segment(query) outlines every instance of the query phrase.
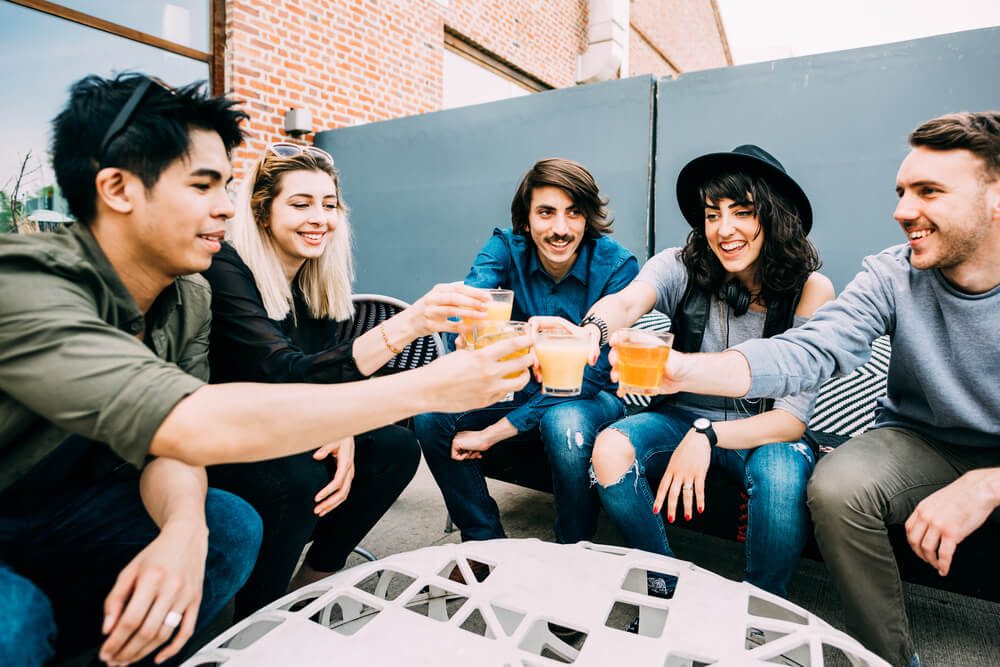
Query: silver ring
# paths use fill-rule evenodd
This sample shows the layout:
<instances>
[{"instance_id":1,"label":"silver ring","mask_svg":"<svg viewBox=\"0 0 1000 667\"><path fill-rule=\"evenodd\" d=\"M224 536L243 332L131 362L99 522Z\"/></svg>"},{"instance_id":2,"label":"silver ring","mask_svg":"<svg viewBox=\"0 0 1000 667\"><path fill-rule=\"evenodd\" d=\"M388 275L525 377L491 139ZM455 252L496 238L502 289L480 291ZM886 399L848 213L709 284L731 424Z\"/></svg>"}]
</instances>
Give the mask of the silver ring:
<instances>
[{"instance_id":1,"label":"silver ring","mask_svg":"<svg viewBox=\"0 0 1000 667\"><path fill-rule=\"evenodd\" d=\"M171 611L167 613L164 619L163 624L171 628L175 628L179 626L181 622L183 617L182 613L175 611Z\"/></svg>"},{"instance_id":2,"label":"silver ring","mask_svg":"<svg viewBox=\"0 0 1000 667\"><path fill-rule=\"evenodd\" d=\"M693 490L693 484L689 483L682 486L683 490L689 491Z\"/></svg>"}]
</instances>

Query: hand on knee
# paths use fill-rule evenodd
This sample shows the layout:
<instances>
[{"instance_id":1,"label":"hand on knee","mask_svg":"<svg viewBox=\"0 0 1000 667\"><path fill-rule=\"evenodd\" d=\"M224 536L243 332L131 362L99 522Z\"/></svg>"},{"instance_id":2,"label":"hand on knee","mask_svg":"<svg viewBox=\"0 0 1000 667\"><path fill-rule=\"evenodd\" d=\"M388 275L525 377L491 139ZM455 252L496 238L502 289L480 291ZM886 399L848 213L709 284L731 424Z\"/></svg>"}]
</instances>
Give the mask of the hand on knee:
<instances>
[{"instance_id":1,"label":"hand on knee","mask_svg":"<svg viewBox=\"0 0 1000 667\"><path fill-rule=\"evenodd\" d=\"M603 486L609 486L618 482L629 470L635 462L635 450L628 438L618 431L609 429L602 432L598 437L595 443L592 456L592 463L597 483Z\"/></svg>"}]
</instances>

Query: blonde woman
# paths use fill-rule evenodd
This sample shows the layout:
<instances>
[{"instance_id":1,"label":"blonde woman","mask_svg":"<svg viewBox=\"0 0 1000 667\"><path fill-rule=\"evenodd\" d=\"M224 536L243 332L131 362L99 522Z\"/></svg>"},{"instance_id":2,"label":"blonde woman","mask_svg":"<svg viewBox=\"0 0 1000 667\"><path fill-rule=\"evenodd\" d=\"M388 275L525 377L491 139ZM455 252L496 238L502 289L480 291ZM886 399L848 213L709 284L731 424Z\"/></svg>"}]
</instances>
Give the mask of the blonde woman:
<instances>
[{"instance_id":1,"label":"blonde woman","mask_svg":"<svg viewBox=\"0 0 1000 667\"><path fill-rule=\"evenodd\" d=\"M281 143L269 146L244 181L225 243L205 275L213 289L210 359L212 382L297 382L332 383L362 380L375 372L408 343L431 332L456 331L457 324L448 317L482 317L487 297L461 284L439 285L403 312L358 338L350 338L352 262L349 212L340 195L339 175L329 154L315 147ZM314 540L295 583L305 583L342 568L348 555L410 482L421 453L412 432L399 426L390 426L328 444L312 453L255 463L215 466L208 469L212 485L239 494L255 507L264 521L264 539L255 569L236 599L236 618L244 617L283 594L305 543Z\"/></svg>"}]
</instances>

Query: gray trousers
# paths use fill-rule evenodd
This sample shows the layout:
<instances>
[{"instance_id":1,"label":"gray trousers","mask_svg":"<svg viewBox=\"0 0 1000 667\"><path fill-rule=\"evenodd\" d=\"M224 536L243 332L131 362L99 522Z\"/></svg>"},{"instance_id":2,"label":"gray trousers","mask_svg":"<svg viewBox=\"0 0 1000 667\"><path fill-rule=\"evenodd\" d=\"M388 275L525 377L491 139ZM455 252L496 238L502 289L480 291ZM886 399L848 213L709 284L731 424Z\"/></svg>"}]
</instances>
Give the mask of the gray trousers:
<instances>
[{"instance_id":1,"label":"gray trousers","mask_svg":"<svg viewBox=\"0 0 1000 667\"><path fill-rule=\"evenodd\" d=\"M807 496L817 540L825 562L842 596L848 631L870 649L894 665L906 666L916 652L909 633L900 577L885 526L904 523L921 500L950 483L971 469L1000 466L1000 449L957 446L935 441L908 430L887 427L869 431L848 441L819 462L809 484ZM996 521L999 513L995 510L990 520Z\"/></svg>"}]
</instances>

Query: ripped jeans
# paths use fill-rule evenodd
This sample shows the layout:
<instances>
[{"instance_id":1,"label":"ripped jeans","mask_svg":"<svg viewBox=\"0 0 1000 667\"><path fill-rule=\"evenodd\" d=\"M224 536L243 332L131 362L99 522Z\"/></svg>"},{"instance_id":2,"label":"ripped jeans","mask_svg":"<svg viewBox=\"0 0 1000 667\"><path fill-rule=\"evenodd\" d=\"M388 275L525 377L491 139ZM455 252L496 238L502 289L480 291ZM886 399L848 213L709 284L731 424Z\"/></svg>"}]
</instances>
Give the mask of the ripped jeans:
<instances>
[{"instance_id":1,"label":"ripped jeans","mask_svg":"<svg viewBox=\"0 0 1000 667\"><path fill-rule=\"evenodd\" d=\"M555 534L559 543L572 543L593 538L599 502L590 482L590 459L594 441L600 429L622 417L624 410L623 403L611 393L602 391L593 398L570 400L547 408L535 433L525 432L516 437L525 440L524 446L533 446L539 436L550 463L556 510ZM451 443L457 432L483 429L497 422L525 400L519 392L513 401L498 403L483 409L458 414L426 413L414 417L414 429L429 467L442 493L449 513L460 530L463 541L492 539L505 537L496 503L489 494L481 464L478 460L455 461L450 457Z\"/></svg>"},{"instance_id":2,"label":"ripped jeans","mask_svg":"<svg viewBox=\"0 0 1000 667\"><path fill-rule=\"evenodd\" d=\"M798 443L775 443L748 450L712 449L710 465L720 467L741 484L748 494L748 518L745 544L745 581L783 597L808 536L809 517L806 501L806 485L815 464L813 453L806 444ZM630 546L672 557L664 525L665 509L659 516L651 513L656 489L667 467L672 453L691 427L696 415L672 406L663 408L658 412L647 412L631 416L609 426L627 437L636 451L635 462L619 480L607 486L597 484L600 501Z\"/></svg>"}]
</instances>

